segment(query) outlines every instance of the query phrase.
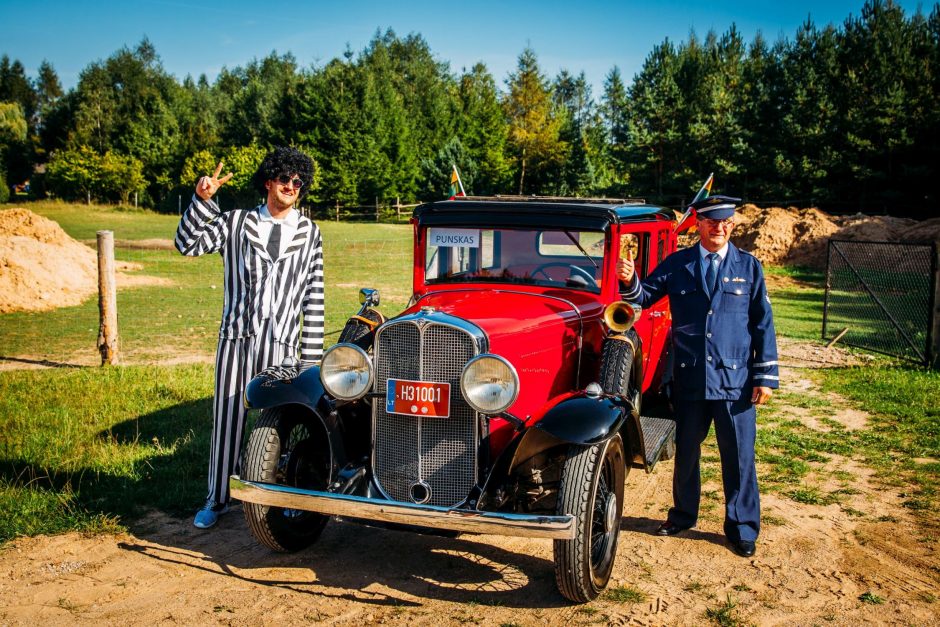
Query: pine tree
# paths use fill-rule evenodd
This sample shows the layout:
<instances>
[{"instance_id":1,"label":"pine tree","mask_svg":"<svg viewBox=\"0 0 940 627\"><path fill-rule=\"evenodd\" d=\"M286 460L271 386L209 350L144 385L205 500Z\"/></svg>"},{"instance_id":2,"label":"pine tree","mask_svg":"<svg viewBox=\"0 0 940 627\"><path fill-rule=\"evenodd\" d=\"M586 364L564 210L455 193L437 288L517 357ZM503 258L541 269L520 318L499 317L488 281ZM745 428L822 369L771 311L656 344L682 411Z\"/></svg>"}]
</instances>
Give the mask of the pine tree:
<instances>
[{"instance_id":1,"label":"pine tree","mask_svg":"<svg viewBox=\"0 0 940 627\"><path fill-rule=\"evenodd\" d=\"M540 71L535 53L531 48L526 48L518 58L517 72L511 73L507 81L509 91L503 102L509 128L508 136L511 155L516 165L519 195L525 193L527 187L536 191L543 182L541 174L561 158L566 148L559 135L562 120L553 109L550 90L547 81ZM527 185L527 175L532 181Z\"/></svg>"}]
</instances>

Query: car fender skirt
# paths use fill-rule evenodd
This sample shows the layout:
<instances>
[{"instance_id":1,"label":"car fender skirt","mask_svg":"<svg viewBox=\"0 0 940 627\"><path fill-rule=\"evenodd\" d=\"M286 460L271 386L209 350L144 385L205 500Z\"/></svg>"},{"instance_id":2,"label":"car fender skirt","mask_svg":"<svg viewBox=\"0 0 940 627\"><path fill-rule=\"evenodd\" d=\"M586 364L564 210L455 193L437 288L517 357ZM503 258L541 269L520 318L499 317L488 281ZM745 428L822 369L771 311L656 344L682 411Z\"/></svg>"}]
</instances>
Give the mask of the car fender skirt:
<instances>
[{"instance_id":1,"label":"car fender skirt","mask_svg":"<svg viewBox=\"0 0 940 627\"><path fill-rule=\"evenodd\" d=\"M323 412L330 413L329 402L320 379L320 368L315 366L301 371L291 378L277 369L266 370L254 377L247 386L245 396L246 407L250 409L265 409L288 404L299 404L310 408L323 417Z\"/></svg>"}]
</instances>

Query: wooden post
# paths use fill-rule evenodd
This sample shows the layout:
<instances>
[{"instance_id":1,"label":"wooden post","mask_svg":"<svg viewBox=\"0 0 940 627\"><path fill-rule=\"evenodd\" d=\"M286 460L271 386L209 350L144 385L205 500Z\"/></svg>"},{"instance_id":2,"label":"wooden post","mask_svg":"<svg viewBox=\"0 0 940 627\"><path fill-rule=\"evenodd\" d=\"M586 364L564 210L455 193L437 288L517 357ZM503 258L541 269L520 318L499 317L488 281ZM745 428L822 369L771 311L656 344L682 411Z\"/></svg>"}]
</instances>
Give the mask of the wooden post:
<instances>
[{"instance_id":1,"label":"wooden post","mask_svg":"<svg viewBox=\"0 0 940 627\"><path fill-rule=\"evenodd\" d=\"M400 197L396 196L396 209L397 217L396 221L400 221L401 216L401 212Z\"/></svg>"},{"instance_id":2,"label":"wooden post","mask_svg":"<svg viewBox=\"0 0 940 627\"><path fill-rule=\"evenodd\" d=\"M108 230L97 231L98 259L99 314L99 325L98 348L102 360L101 365L117 364L119 360L118 349L118 333L113 232Z\"/></svg>"},{"instance_id":3,"label":"wooden post","mask_svg":"<svg viewBox=\"0 0 940 627\"><path fill-rule=\"evenodd\" d=\"M375 197L375 221L379 223L379 202L377 197Z\"/></svg>"}]
</instances>

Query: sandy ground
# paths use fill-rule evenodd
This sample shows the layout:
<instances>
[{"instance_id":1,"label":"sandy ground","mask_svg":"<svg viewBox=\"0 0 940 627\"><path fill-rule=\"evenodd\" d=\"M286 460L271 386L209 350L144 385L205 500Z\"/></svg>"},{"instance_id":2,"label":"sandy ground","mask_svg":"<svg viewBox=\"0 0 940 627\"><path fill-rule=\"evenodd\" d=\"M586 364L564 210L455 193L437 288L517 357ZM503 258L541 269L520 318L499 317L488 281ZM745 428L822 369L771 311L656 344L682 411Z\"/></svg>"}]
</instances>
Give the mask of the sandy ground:
<instances>
[{"instance_id":1,"label":"sandy ground","mask_svg":"<svg viewBox=\"0 0 940 627\"><path fill-rule=\"evenodd\" d=\"M611 587L624 586L644 592L646 600L627 604L603 598L583 606L567 604L555 589L551 541L483 536L438 537L369 528L345 522L331 521L317 545L290 556L272 553L255 543L237 506L212 531L197 531L188 519L177 519L155 512L132 525L130 534L88 537L78 534L19 539L0 549L0 625L71 624L170 624L285 625L315 623L343 625L382 624L559 625L563 624L696 625L709 623L707 612L734 603L729 616L740 624L779 625L936 624L940 603L940 569L935 532L923 529L901 504L900 489L882 486L856 460L834 457L821 468L846 471L853 478L839 485L847 495L843 502L826 506L801 504L776 494L763 495L763 528L755 557L744 560L730 551L721 534L722 503L719 483L704 485L703 515L697 528L675 538L652 535L670 503L672 462L663 462L649 476L635 469L628 477L618 556ZM811 395L820 395L803 370L853 362L853 354L792 342L781 342L781 354L790 366L783 371L787 388ZM865 413L844 410L832 416L850 429L865 427ZM817 429L814 419L799 407L782 408ZM867 603L859 598L868 592L883 603Z\"/></svg>"}]
</instances>

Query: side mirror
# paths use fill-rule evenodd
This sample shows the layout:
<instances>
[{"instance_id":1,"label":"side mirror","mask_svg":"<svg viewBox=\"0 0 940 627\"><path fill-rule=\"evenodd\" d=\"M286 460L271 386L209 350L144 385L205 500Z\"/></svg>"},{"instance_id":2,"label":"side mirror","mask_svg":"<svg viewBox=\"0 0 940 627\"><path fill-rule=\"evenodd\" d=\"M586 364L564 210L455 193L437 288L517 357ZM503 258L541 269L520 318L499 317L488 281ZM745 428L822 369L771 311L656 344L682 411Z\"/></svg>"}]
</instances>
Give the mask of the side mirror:
<instances>
[{"instance_id":1,"label":"side mirror","mask_svg":"<svg viewBox=\"0 0 940 627\"><path fill-rule=\"evenodd\" d=\"M377 289L369 288L361 288L359 292L359 303L365 307L377 307L380 303L380 294Z\"/></svg>"}]
</instances>

